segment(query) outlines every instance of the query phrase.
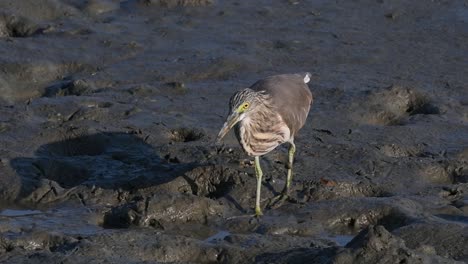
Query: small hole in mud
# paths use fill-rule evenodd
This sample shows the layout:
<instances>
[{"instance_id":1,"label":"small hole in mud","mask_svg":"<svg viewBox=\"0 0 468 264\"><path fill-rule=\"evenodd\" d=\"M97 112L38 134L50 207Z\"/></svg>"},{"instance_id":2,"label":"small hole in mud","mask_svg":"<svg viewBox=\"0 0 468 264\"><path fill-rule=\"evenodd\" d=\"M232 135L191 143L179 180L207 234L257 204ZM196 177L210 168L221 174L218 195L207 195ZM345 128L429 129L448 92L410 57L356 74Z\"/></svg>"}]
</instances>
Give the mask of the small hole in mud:
<instances>
[{"instance_id":1,"label":"small hole in mud","mask_svg":"<svg viewBox=\"0 0 468 264\"><path fill-rule=\"evenodd\" d=\"M201 131L197 129L189 128L177 128L179 129L174 129L171 131L171 135L170 137L172 141L177 142L187 142L196 141L201 139L204 137L204 133Z\"/></svg>"},{"instance_id":2,"label":"small hole in mud","mask_svg":"<svg viewBox=\"0 0 468 264\"><path fill-rule=\"evenodd\" d=\"M410 115L414 115L419 114L427 115L440 114L439 108L433 105L429 102L426 102L427 98L418 98L418 100L413 101L411 105L408 108L406 112Z\"/></svg>"},{"instance_id":3,"label":"small hole in mud","mask_svg":"<svg viewBox=\"0 0 468 264\"><path fill-rule=\"evenodd\" d=\"M229 182L222 182L215 186L215 190L211 192L207 195L208 198L213 199L217 199L222 197L228 193L231 189L234 183L227 181Z\"/></svg>"},{"instance_id":4,"label":"small hole in mud","mask_svg":"<svg viewBox=\"0 0 468 264\"><path fill-rule=\"evenodd\" d=\"M170 156L172 155L168 154L164 156L165 160L166 160L171 163L177 163L177 164L181 163L179 159L176 157L172 157Z\"/></svg>"},{"instance_id":5,"label":"small hole in mud","mask_svg":"<svg viewBox=\"0 0 468 264\"><path fill-rule=\"evenodd\" d=\"M160 229L164 230L164 228L162 224L158 221L155 219L151 219L149 222L149 226L154 228L156 229Z\"/></svg>"},{"instance_id":6,"label":"small hole in mud","mask_svg":"<svg viewBox=\"0 0 468 264\"><path fill-rule=\"evenodd\" d=\"M404 226L408 224L408 219L403 215L397 214L393 214L395 215L389 215L382 218L377 221L377 225L381 225L385 227L387 230L391 231L400 227Z\"/></svg>"},{"instance_id":7,"label":"small hole in mud","mask_svg":"<svg viewBox=\"0 0 468 264\"><path fill-rule=\"evenodd\" d=\"M463 166L455 168L454 168L451 174L453 180L451 181L455 184L460 183L468 183L468 168L462 167Z\"/></svg>"},{"instance_id":8,"label":"small hole in mud","mask_svg":"<svg viewBox=\"0 0 468 264\"><path fill-rule=\"evenodd\" d=\"M12 245L8 245L4 246L4 248L6 252L10 252L14 250L14 246Z\"/></svg>"}]
</instances>

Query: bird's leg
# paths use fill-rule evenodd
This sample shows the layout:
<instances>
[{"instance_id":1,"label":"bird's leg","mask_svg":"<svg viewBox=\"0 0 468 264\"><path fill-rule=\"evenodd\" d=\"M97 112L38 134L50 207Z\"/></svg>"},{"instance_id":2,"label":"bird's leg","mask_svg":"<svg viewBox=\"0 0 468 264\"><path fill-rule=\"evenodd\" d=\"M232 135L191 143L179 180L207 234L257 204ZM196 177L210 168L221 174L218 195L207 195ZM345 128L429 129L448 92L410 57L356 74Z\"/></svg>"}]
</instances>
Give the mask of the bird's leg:
<instances>
[{"instance_id":1,"label":"bird's leg","mask_svg":"<svg viewBox=\"0 0 468 264\"><path fill-rule=\"evenodd\" d=\"M255 215L257 216L259 216L263 215L260 205L261 190L262 180L262 174L263 176L262 170L260 164L259 156L255 156L255 169L257 181L256 201L255 206Z\"/></svg>"},{"instance_id":2,"label":"bird's leg","mask_svg":"<svg viewBox=\"0 0 468 264\"><path fill-rule=\"evenodd\" d=\"M294 157L295 152L296 148L294 143L295 142L291 141L288 153L288 162L287 166L288 170L287 175L287 179L284 187L281 193L273 198L270 203L268 207L273 208L279 207L281 204L289 198L289 191L292 181L293 175L292 177L292 172Z\"/></svg>"},{"instance_id":3,"label":"bird's leg","mask_svg":"<svg viewBox=\"0 0 468 264\"><path fill-rule=\"evenodd\" d=\"M296 149L294 142L290 142L290 147L288 153L288 165L287 180L284 188L282 192L282 194L288 195L289 193L290 186L292 181L292 170L293 166L294 156Z\"/></svg>"}]
</instances>

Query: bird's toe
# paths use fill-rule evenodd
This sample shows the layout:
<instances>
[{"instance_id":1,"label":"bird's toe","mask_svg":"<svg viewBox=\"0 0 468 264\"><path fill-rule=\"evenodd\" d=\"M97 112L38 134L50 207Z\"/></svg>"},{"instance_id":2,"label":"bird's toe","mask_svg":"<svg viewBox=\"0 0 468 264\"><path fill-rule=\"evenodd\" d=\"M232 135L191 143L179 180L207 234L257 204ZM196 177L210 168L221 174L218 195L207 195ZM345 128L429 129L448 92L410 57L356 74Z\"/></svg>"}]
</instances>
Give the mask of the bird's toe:
<instances>
[{"instance_id":1,"label":"bird's toe","mask_svg":"<svg viewBox=\"0 0 468 264\"><path fill-rule=\"evenodd\" d=\"M280 207L285 201L289 200L289 195L284 193L282 193L276 196L271 199L267 206L268 208L273 209Z\"/></svg>"}]
</instances>

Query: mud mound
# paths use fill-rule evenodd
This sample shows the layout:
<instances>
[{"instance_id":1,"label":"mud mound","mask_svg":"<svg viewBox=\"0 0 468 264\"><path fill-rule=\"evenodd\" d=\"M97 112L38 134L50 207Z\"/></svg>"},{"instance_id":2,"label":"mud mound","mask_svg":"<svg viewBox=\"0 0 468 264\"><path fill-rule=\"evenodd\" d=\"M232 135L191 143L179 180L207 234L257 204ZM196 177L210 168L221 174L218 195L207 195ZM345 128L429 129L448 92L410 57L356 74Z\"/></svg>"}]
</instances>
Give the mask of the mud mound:
<instances>
[{"instance_id":1,"label":"mud mound","mask_svg":"<svg viewBox=\"0 0 468 264\"><path fill-rule=\"evenodd\" d=\"M75 89L75 84L66 82L58 84L46 89L50 84L58 79L62 79L61 76L67 76L73 73L89 70L89 65L73 62L54 61L44 60L31 62L23 61L11 62L13 61L3 61L3 67L4 75L0 76L0 91L4 92L0 96L6 100L15 101L22 99L34 98L46 94L52 96L56 95L79 94L88 89L84 89L85 84L77 82ZM34 56L39 55L36 52Z\"/></svg>"},{"instance_id":2,"label":"mud mound","mask_svg":"<svg viewBox=\"0 0 468 264\"><path fill-rule=\"evenodd\" d=\"M358 234L352 241L348 243L344 249L336 247L330 247L323 249L302 247L290 250L279 252L263 254L256 257L255 263L305 263L303 261L317 263L412 263L455 263L449 259L433 255L429 252L422 252L411 249L406 246L404 240L393 235L381 226L375 226L371 225Z\"/></svg>"},{"instance_id":3,"label":"mud mound","mask_svg":"<svg viewBox=\"0 0 468 264\"><path fill-rule=\"evenodd\" d=\"M382 91L372 92L364 103L360 107L364 108L357 111L363 114L362 121L366 123L377 125L400 125L404 124L409 116L421 114L426 115L435 114L439 114L439 109L431 101L428 97L415 89L398 86L392 86Z\"/></svg>"},{"instance_id":4,"label":"mud mound","mask_svg":"<svg viewBox=\"0 0 468 264\"><path fill-rule=\"evenodd\" d=\"M24 37L28 37L40 32L41 30L39 26L33 22L23 17L20 17L8 14L2 13L0 16L0 38L5 37L19 38Z\"/></svg>"},{"instance_id":5,"label":"mud mound","mask_svg":"<svg viewBox=\"0 0 468 264\"><path fill-rule=\"evenodd\" d=\"M466 225L460 225L460 222L452 221L448 222L436 224L435 223L429 224L416 224L404 227L396 231L396 234L402 238L410 248L418 250L423 250L428 247L433 249L433 253L444 257L453 258L456 260L464 261L468 260L468 249L464 245L468 243L466 234L467 230ZM449 247L445 246L450 241L456 241L456 243Z\"/></svg>"},{"instance_id":6,"label":"mud mound","mask_svg":"<svg viewBox=\"0 0 468 264\"><path fill-rule=\"evenodd\" d=\"M66 4L62 3L62 1L46 0L42 0L38 1L32 0L17 1L13 0L5 0L0 3L0 9L8 13L15 14L24 17L39 21L52 20L62 17L66 15L75 14L77 10L75 10Z\"/></svg>"},{"instance_id":7,"label":"mud mound","mask_svg":"<svg viewBox=\"0 0 468 264\"><path fill-rule=\"evenodd\" d=\"M428 163L422 168L420 172L421 178L429 182L437 184L460 183L465 183L467 180L467 175L468 173L466 167L467 166L466 162L462 162L455 160L441 160Z\"/></svg>"},{"instance_id":8,"label":"mud mound","mask_svg":"<svg viewBox=\"0 0 468 264\"><path fill-rule=\"evenodd\" d=\"M369 226L364 230L349 243L346 245L346 249L334 258L334 262L339 263L451 263L450 259L446 259L436 256L425 255L407 248L403 240L394 236L381 226Z\"/></svg>"}]
</instances>

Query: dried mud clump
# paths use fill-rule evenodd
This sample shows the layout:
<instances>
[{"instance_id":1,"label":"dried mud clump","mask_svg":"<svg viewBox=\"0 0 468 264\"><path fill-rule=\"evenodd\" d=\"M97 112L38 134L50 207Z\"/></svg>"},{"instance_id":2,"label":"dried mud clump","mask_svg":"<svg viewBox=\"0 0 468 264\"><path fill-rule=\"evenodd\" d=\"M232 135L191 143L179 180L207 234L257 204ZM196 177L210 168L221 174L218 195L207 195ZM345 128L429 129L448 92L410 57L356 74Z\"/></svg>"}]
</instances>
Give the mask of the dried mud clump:
<instances>
[{"instance_id":1,"label":"dried mud clump","mask_svg":"<svg viewBox=\"0 0 468 264\"><path fill-rule=\"evenodd\" d=\"M360 110L356 111L361 115L357 118L366 123L377 125L400 125L404 124L409 116L421 114L425 115L436 114L440 113L439 108L433 104L431 100L425 95L414 89L398 86L392 86L384 90L371 93L364 104L359 105Z\"/></svg>"},{"instance_id":2,"label":"dried mud clump","mask_svg":"<svg viewBox=\"0 0 468 264\"><path fill-rule=\"evenodd\" d=\"M45 92L43 96L47 97L70 96L74 95L75 96L79 96L89 94L94 90L90 84L84 80L65 80L57 83L46 88Z\"/></svg>"}]
</instances>

